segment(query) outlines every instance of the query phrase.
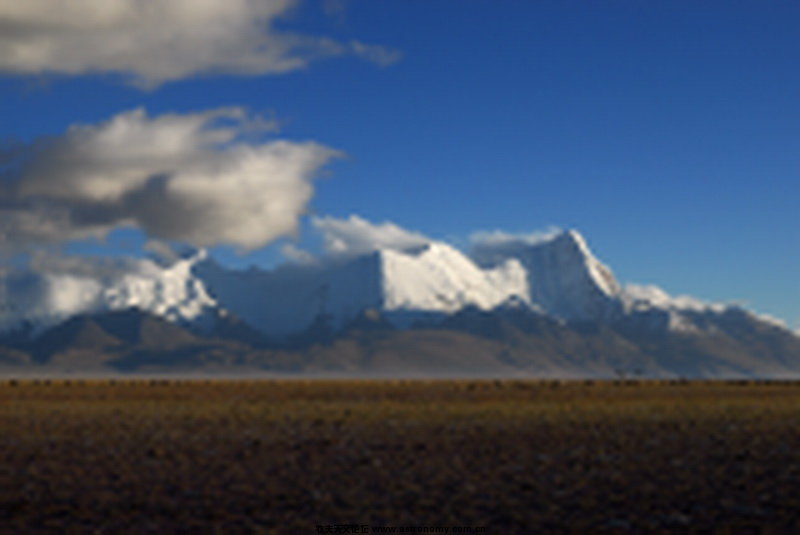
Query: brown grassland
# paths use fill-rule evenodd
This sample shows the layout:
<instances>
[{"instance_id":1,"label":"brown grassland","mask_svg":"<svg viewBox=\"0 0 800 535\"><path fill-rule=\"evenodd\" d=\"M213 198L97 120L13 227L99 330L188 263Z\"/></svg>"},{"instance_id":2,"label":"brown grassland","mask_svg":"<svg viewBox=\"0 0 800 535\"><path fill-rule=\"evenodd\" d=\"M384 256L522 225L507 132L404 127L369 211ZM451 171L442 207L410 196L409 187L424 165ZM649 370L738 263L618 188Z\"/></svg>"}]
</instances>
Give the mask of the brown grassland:
<instances>
[{"instance_id":1,"label":"brown grassland","mask_svg":"<svg viewBox=\"0 0 800 535\"><path fill-rule=\"evenodd\" d=\"M341 526L355 524L374 532L380 527L471 527L486 533L800 532L800 383L740 382L372 380L43 380L1 380L0 385L0 533L307 533L349 531Z\"/></svg>"}]
</instances>

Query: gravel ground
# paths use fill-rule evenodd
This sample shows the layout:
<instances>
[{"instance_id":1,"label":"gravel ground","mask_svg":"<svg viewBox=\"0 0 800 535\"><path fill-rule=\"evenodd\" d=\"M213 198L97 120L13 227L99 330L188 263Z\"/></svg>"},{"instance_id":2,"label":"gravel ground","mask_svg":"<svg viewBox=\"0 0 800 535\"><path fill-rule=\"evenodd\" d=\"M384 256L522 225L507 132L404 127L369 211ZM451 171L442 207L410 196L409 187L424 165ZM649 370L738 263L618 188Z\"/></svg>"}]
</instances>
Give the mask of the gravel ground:
<instances>
[{"instance_id":1,"label":"gravel ground","mask_svg":"<svg viewBox=\"0 0 800 535\"><path fill-rule=\"evenodd\" d=\"M291 533L569 533L800 532L800 383L443 381L141 381L73 380L3 380L0 388L0 533Z\"/></svg>"}]
</instances>

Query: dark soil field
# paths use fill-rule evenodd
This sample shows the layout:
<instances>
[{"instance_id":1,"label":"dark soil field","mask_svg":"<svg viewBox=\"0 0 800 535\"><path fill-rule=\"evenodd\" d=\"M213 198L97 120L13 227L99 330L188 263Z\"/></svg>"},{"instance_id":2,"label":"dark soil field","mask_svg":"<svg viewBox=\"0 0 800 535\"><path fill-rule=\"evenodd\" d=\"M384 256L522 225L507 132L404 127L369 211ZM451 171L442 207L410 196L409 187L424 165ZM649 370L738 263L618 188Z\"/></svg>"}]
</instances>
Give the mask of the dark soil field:
<instances>
[{"instance_id":1,"label":"dark soil field","mask_svg":"<svg viewBox=\"0 0 800 535\"><path fill-rule=\"evenodd\" d=\"M457 533L796 533L800 532L800 383L421 381L347 381L5 380L0 385L0 533L43 533Z\"/></svg>"}]
</instances>

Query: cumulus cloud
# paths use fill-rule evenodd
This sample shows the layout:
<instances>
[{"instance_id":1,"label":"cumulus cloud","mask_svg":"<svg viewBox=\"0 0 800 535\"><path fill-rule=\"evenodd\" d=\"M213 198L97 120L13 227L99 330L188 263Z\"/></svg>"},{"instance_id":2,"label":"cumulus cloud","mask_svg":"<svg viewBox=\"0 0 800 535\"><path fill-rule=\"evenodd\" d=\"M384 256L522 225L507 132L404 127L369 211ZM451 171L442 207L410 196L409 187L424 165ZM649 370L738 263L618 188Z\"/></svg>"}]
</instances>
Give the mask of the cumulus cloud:
<instances>
[{"instance_id":1,"label":"cumulus cloud","mask_svg":"<svg viewBox=\"0 0 800 535\"><path fill-rule=\"evenodd\" d=\"M430 240L422 234L404 229L391 222L372 223L356 215L351 215L345 219L340 219L328 216L312 218L312 226L322 235L326 252L335 255L355 255L381 249L407 250L428 244Z\"/></svg>"},{"instance_id":2,"label":"cumulus cloud","mask_svg":"<svg viewBox=\"0 0 800 535\"><path fill-rule=\"evenodd\" d=\"M4 186L0 192L0 246L11 250L28 244L53 243L90 237L103 237L113 229L127 226L141 229L152 238L186 243L201 247L225 243L244 249L255 249L281 236L293 234L313 192L312 180L321 167L339 153L314 142L254 141L254 133L274 128L272 123L234 107L184 114L167 114L151 118L142 108L123 112L100 124L72 126L60 137L31 143L4 171Z\"/></svg>"},{"instance_id":3,"label":"cumulus cloud","mask_svg":"<svg viewBox=\"0 0 800 535\"><path fill-rule=\"evenodd\" d=\"M375 45L367 45L356 41L341 43L327 38L296 34L275 29L298 2L291 0L0 0L0 71L21 74L57 73L71 75L100 72L118 73L129 77L133 83L143 87L154 87L162 83L204 73L226 73L244 75L278 74L304 68L315 59L352 54L383 65L399 58L397 52Z\"/></svg>"}]
</instances>

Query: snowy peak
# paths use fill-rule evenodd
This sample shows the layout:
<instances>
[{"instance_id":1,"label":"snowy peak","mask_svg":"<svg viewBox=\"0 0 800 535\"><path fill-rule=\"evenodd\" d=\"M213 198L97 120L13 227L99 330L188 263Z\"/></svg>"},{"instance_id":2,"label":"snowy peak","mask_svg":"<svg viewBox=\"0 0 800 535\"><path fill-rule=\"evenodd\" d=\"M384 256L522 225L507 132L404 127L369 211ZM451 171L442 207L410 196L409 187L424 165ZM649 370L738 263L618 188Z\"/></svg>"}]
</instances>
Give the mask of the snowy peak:
<instances>
[{"instance_id":1,"label":"snowy peak","mask_svg":"<svg viewBox=\"0 0 800 535\"><path fill-rule=\"evenodd\" d=\"M525 271L517 261L511 260L491 269L481 269L461 252L445 244L432 243L417 252L402 252L391 250L380 251L383 292L383 308L387 310L421 310L451 313L468 306L474 306L483 309L491 309L510 299L528 300L528 291Z\"/></svg>"},{"instance_id":2,"label":"snowy peak","mask_svg":"<svg viewBox=\"0 0 800 535\"><path fill-rule=\"evenodd\" d=\"M562 247L574 249L573 254L582 261L583 265L590 280L601 292L610 297L614 297L618 295L620 291L620 287L610 269L598 260L591 251L582 235L575 230L568 230L557 239L566 242Z\"/></svg>"},{"instance_id":3,"label":"snowy peak","mask_svg":"<svg viewBox=\"0 0 800 535\"><path fill-rule=\"evenodd\" d=\"M524 270L517 260L506 262L492 269L481 269L462 253L446 244L434 242L407 250L383 249L359 256L335 258L308 265L286 265L273 270L232 271L209 262L201 263L195 271L206 284L214 300L267 335L283 337L303 331L323 317L335 328L341 328L366 310L378 310L400 327L433 314L449 314L468 306L491 309L507 301L528 302L527 278Z\"/></svg>"},{"instance_id":4,"label":"snowy peak","mask_svg":"<svg viewBox=\"0 0 800 535\"><path fill-rule=\"evenodd\" d=\"M216 308L216 303L208 294L202 281L193 275L192 269L196 263L205 259L205 252L201 252L189 258L179 260L167 268L160 269L152 264L143 264L143 269L138 272L125 275L106 289L101 296L101 305L109 310L121 310L133 308L149 312L175 322L196 322L211 309Z\"/></svg>"},{"instance_id":5,"label":"snowy peak","mask_svg":"<svg viewBox=\"0 0 800 535\"><path fill-rule=\"evenodd\" d=\"M317 326L336 332L371 310L394 327L409 327L421 321L427 324L464 310L497 311L506 308L538 312L566 322L603 324L628 331L659 332L717 333L725 326L717 321L731 307L704 303L688 297L672 297L655 286L619 286L610 269L598 260L578 231L570 230L540 238L507 236L499 232L476 244L470 257L446 243L430 241L403 248L386 247L356 255L333 255L302 264L286 264L273 269L232 270L221 266L203 252L165 264L146 259L87 260L80 258L52 260L21 270L0 273L0 332L31 330L37 334L74 316L134 309L202 330L218 328L223 311L267 337L287 338ZM768 323L769 318L754 316L753 321Z\"/></svg>"},{"instance_id":6,"label":"snowy peak","mask_svg":"<svg viewBox=\"0 0 800 535\"><path fill-rule=\"evenodd\" d=\"M473 250L473 256L482 267L492 267L510 259L517 259L527 272L531 301L540 306L546 312L562 319L574 321L591 321L608 319L620 313L619 295L620 288L610 269L594 257L582 236L576 230L567 230L545 240L507 239L478 243Z\"/></svg>"},{"instance_id":7,"label":"snowy peak","mask_svg":"<svg viewBox=\"0 0 800 535\"><path fill-rule=\"evenodd\" d=\"M34 332L39 332L74 316L115 310L138 309L174 322L200 324L217 303L207 294L203 283L192 274L193 266L205 258L205 253L201 252L189 258L181 259L166 268L148 259L128 261L123 264L66 264L47 271L21 270L6 274L3 279L3 305L0 320L0 330L12 330L26 324L32 325Z\"/></svg>"}]
</instances>

